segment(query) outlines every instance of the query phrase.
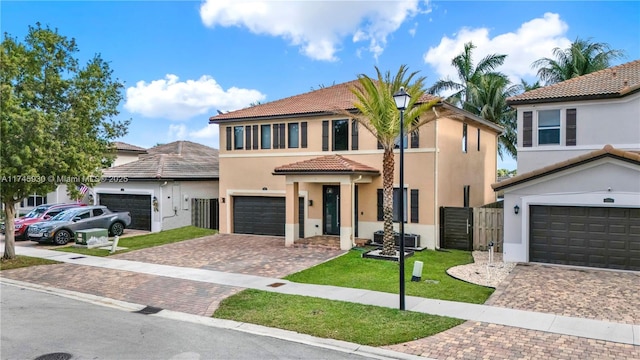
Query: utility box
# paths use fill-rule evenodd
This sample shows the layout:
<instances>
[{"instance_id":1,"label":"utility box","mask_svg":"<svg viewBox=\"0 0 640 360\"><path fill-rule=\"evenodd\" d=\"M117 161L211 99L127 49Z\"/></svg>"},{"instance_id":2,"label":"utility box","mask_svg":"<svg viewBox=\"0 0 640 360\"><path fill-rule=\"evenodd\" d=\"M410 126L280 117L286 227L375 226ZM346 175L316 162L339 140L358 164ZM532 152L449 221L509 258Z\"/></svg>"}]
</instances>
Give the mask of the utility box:
<instances>
[{"instance_id":1,"label":"utility box","mask_svg":"<svg viewBox=\"0 0 640 360\"><path fill-rule=\"evenodd\" d=\"M105 244L108 243L108 230L100 228L91 228L93 229L88 229L76 231L76 244L83 245Z\"/></svg>"}]
</instances>

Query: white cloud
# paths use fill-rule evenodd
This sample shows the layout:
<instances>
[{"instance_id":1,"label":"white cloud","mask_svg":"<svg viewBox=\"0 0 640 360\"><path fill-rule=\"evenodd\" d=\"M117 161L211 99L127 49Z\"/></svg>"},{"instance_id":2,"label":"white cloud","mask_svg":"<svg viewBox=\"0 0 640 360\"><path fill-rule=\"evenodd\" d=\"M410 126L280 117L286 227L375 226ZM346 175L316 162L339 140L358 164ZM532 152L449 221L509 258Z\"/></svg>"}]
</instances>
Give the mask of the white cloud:
<instances>
[{"instance_id":1,"label":"white cloud","mask_svg":"<svg viewBox=\"0 0 640 360\"><path fill-rule=\"evenodd\" d=\"M167 136L168 140L172 141L179 140L184 140L186 137L187 133L187 129L186 125L182 124L171 124L168 129Z\"/></svg>"},{"instance_id":2,"label":"white cloud","mask_svg":"<svg viewBox=\"0 0 640 360\"><path fill-rule=\"evenodd\" d=\"M353 42L368 41L368 50L376 57L382 53L387 41L387 36L397 30L403 22L421 12L419 0L385 1L269 1L207 0L201 5L200 14L203 23L209 27L221 26L226 27L236 26L245 28L255 34L261 34L284 38L295 46L299 46L303 54L315 60L335 61L343 39L350 36Z\"/></svg>"},{"instance_id":3,"label":"white cloud","mask_svg":"<svg viewBox=\"0 0 640 360\"><path fill-rule=\"evenodd\" d=\"M193 138L203 139L207 139L218 138L219 134L219 126L216 124L208 124L208 125L201 129L196 131L191 131L188 135Z\"/></svg>"},{"instance_id":4,"label":"white cloud","mask_svg":"<svg viewBox=\"0 0 640 360\"><path fill-rule=\"evenodd\" d=\"M475 29L463 28L451 38L444 36L438 46L429 48L424 57L424 61L434 67L440 78L450 77L456 81L457 73L451 65L451 60L463 51L464 44L471 41L476 47L473 52L473 58L475 65L488 54L504 54L508 55L504 63L498 70L508 75L512 81L517 82L522 78L530 79L536 76L536 70L531 68L531 64L536 60L543 57L552 57L552 49L557 47L564 48L568 47L571 41L565 37L568 27L558 14L550 13L545 13L542 18L536 18L524 23L514 32L504 33L491 38L487 28L479 28Z\"/></svg>"},{"instance_id":5,"label":"white cloud","mask_svg":"<svg viewBox=\"0 0 640 360\"><path fill-rule=\"evenodd\" d=\"M257 90L232 87L225 90L210 76L205 75L196 80L179 81L178 76L168 73L164 79L154 80L148 83L144 81L137 82L135 87L129 87L126 92L126 101L124 106L129 112L152 118L164 118L172 120L185 120L198 115L215 115L215 110L233 110L243 108L256 101L263 101L267 97Z\"/></svg>"}]
</instances>

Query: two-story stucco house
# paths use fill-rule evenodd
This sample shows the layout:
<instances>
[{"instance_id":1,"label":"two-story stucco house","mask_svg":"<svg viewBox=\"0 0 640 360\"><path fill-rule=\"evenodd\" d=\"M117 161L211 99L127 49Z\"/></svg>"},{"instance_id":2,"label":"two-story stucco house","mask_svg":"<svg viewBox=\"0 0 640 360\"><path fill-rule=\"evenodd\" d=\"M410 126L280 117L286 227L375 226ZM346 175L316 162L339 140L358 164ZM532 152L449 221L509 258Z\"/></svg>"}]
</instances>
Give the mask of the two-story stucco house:
<instances>
[{"instance_id":1,"label":"two-story stucco house","mask_svg":"<svg viewBox=\"0 0 640 360\"><path fill-rule=\"evenodd\" d=\"M372 239L375 231L382 230L382 152L375 137L356 121L336 110L354 110L355 95L349 90L359 82L351 81L299 95L211 117L209 122L220 126L220 232L225 233L259 234L285 236L285 245L292 245L298 238L325 235L339 236L341 249L353 247L355 237ZM420 248L438 248L439 206L477 206L496 200L489 185L496 180L496 147L501 128L476 116L441 102L440 106L460 114L459 119L443 118L430 122L407 138L405 154L405 183L399 185L396 154L395 198L406 197L406 232L420 235Z\"/></svg>"},{"instance_id":2,"label":"two-story stucco house","mask_svg":"<svg viewBox=\"0 0 640 360\"><path fill-rule=\"evenodd\" d=\"M506 261L537 262L634 270L640 270L640 59L628 63L527 92L508 99L509 105L517 109L518 123L518 176L492 185L496 191L504 190L504 257Z\"/></svg>"}]
</instances>

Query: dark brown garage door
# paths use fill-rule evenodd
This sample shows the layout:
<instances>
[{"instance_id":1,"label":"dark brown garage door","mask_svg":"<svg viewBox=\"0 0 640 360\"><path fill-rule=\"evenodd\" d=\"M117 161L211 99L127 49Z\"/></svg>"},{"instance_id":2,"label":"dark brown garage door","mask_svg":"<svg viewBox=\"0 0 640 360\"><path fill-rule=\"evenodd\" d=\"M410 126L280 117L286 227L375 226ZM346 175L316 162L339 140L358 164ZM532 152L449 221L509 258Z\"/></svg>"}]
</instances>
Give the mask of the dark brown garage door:
<instances>
[{"instance_id":1,"label":"dark brown garage door","mask_svg":"<svg viewBox=\"0 0 640 360\"><path fill-rule=\"evenodd\" d=\"M113 211L127 211L131 214L132 224L127 228L151 231L151 195L112 194L99 194L99 198L100 204L105 206Z\"/></svg>"},{"instance_id":2,"label":"dark brown garage door","mask_svg":"<svg viewBox=\"0 0 640 360\"><path fill-rule=\"evenodd\" d=\"M640 209L633 208L575 207L561 206L530 206L530 248L529 261L536 262L630 270L640 270Z\"/></svg>"},{"instance_id":3,"label":"dark brown garage door","mask_svg":"<svg viewBox=\"0 0 640 360\"><path fill-rule=\"evenodd\" d=\"M234 233L281 236L285 236L285 221L286 217L285 198L281 197L262 197L238 196L234 198L233 207ZM304 205L303 198L300 198L299 203L300 217L299 215L300 231L300 237L304 237Z\"/></svg>"}]
</instances>

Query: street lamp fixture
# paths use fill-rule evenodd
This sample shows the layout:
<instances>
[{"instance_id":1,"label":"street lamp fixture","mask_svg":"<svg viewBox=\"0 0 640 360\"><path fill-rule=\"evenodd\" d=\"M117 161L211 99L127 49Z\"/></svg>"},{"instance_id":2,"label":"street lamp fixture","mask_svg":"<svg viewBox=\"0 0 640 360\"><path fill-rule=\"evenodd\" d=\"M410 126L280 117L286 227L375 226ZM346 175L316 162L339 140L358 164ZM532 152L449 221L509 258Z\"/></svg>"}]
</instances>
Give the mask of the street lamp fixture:
<instances>
[{"instance_id":1,"label":"street lamp fixture","mask_svg":"<svg viewBox=\"0 0 640 360\"><path fill-rule=\"evenodd\" d=\"M404 257L405 253L404 230L405 215L404 192L404 112L408 105L410 100L410 96L402 86L393 96L397 108L400 112L400 172L399 176L400 188L400 197L399 201L400 211L400 223L399 225L400 233L399 266L400 264L399 275L399 297L399 310L405 310L405 284Z\"/></svg>"}]
</instances>

